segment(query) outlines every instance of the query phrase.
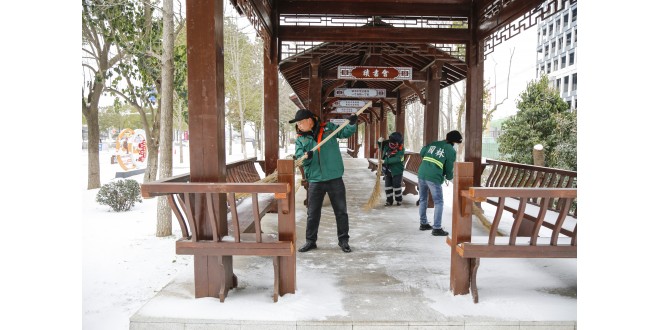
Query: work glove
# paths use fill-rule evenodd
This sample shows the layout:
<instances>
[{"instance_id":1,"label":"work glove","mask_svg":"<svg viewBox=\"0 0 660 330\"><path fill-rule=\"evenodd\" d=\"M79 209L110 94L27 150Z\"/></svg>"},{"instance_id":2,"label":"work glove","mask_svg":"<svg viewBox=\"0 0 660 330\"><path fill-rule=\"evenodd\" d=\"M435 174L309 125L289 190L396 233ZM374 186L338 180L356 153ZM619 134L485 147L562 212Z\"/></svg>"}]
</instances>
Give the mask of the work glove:
<instances>
[{"instance_id":1,"label":"work glove","mask_svg":"<svg viewBox=\"0 0 660 330\"><path fill-rule=\"evenodd\" d=\"M308 151L306 154L306 159L312 159L313 155L313 151Z\"/></svg>"},{"instance_id":2,"label":"work glove","mask_svg":"<svg viewBox=\"0 0 660 330\"><path fill-rule=\"evenodd\" d=\"M355 125L357 123L358 117L358 116L354 114L349 117L349 124L351 125Z\"/></svg>"},{"instance_id":3,"label":"work glove","mask_svg":"<svg viewBox=\"0 0 660 330\"><path fill-rule=\"evenodd\" d=\"M383 137L379 137L378 140L379 143L381 143L385 140L384 139Z\"/></svg>"}]
</instances>

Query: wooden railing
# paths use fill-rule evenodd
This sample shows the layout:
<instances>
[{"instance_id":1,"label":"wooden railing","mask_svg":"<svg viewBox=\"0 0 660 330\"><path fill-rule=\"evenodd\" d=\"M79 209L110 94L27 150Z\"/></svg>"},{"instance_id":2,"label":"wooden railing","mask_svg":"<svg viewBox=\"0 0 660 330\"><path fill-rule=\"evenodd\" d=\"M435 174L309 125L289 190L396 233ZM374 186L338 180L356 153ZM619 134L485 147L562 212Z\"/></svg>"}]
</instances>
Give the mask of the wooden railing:
<instances>
[{"instance_id":1,"label":"wooden railing","mask_svg":"<svg viewBox=\"0 0 660 330\"><path fill-rule=\"evenodd\" d=\"M478 302L478 294L476 282L476 276L480 258L577 258L577 218L569 215L571 204L577 197L577 188L515 187L473 187L473 163L456 162L455 170L451 236L447 236L447 242L451 247L450 288L454 294L466 294L471 290L474 302ZM477 202L482 202L492 198L496 200L496 208L488 236L472 236L472 205ZM513 211L514 218L513 223L502 229L502 214L512 208L505 206L506 199L516 199L518 204ZM550 205L553 200L557 200L557 206L552 211ZM529 205L539 205L533 211ZM507 232L507 237L500 236L502 232ZM551 231L541 231L545 227ZM532 200L539 201L533 204Z\"/></svg>"},{"instance_id":2,"label":"wooden railing","mask_svg":"<svg viewBox=\"0 0 660 330\"><path fill-rule=\"evenodd\" d=\"M275 280L274 302L281 295L295 292L295 184L292 160L278 160L278 183L246 183L184 182L186 175L174 177L167 180L143 184L141 188L143 197L165 196L177 219L182 233L182 238L176 242L176 253L195 255L195 289L196 297L214 296L224 300L229 290L237 286L237 279L233 272L232 256L239 255L272 256L273 260ZM278 214L278 228L276 235L262 235L260 200L259 196L264 194L273 194ZM236 194L249 194L251 198L251 206L242 215L237 205ZM242 233L241 219L244 215L253 219L256 230L254 235ZM210 265L217 264L218 270L208 270L209 262L197 262L199 257L212 258ZM227 223L227 208L231 214L231 227Z\"/></svg>"}]
</instances>

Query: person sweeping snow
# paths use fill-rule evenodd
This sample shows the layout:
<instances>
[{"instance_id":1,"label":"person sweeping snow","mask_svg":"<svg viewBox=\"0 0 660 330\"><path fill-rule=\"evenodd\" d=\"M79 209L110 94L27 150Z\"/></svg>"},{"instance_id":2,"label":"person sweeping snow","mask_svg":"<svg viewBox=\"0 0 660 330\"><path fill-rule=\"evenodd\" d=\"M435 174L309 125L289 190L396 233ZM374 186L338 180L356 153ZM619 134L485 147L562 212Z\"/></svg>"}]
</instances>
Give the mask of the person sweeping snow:
<instances>
[{"instance_id":1,"label":"person sweeping snow","mask_svg":"<svg viewBox=\"0 0 660 330\"><path fill-rule=\"evenodd\" d=\"M378 140L378 146L382 151L382 157L383 161L382 173L384 177L385 185L386 202L385 206L392 206L395 200L397 206L401 205L403 199L401 186L404 168L404 156L405 150L403 146L403 136L398 132L394 132L389 135L388 140L384 140L381 136Z\"/></svg>"}]
</instances>

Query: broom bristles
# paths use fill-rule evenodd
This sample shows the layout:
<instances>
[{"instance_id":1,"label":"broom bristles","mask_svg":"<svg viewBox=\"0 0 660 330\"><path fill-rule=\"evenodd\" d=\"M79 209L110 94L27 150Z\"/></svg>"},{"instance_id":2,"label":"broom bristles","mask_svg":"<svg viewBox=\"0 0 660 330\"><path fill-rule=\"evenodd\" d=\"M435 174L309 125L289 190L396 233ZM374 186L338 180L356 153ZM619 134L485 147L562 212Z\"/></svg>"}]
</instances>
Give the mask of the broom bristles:
<instances>
[{"instance_id":1,"label":"broom bristles","mask_svg":"<svg viewBox=\"0 0 660 330\"><path fill-rule=\"evenodd\" d=\"M376 174L376 182L374 188L370 197L366 204L363 207L364 210L369 210L375 207L376 204L380 201L381 193L381 189L380 185L382 169L382 159L380 153L381 151L379 147L378 151L378 155L379 159Z\"/></svg>"}]
</instances>

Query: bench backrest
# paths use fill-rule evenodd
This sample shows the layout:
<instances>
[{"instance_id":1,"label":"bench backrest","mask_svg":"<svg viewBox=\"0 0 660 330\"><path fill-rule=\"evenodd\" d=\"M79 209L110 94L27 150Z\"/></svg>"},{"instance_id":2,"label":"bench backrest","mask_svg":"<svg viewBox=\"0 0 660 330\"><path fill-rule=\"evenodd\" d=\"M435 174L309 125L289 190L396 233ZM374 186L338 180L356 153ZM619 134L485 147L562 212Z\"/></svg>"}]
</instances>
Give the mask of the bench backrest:
<instances>
[{"instance_id":1,"label":"bench backrest","mask_svg":"<svg viewBox=\"0 0 660 330\"><path fill-rule=\"evenodd\" d=\"M182 182L180 177L142 184L141 188L142 196L147 198L161 196L165 196L178 221L184 239L192 240L192 242L212 240L219 243L230 234L226 221L220 221L224 209L228 207L232 214L231 220L233 229L233 242L240 242L240 222L237 204L237 195L246 194L252 197L251 212L250 216L254 219L256 230L256 242L262 242L261 233L259 201L259 194L274 194L281 218L285 213L289 223L285 226L295 228L295 218L289 214L290 200L293 196L293 161L288 162L292 163L285 168L286 172L280 172L280 176L290 177L289 182L267 183L227 183L205 182ZM200 228L201 223L207 224Z\"/></svg>"},{"instance_id":2,"label":"bench backrest","mask_svg":"<svg viewBox=\"0 0 660 330\"><path fill-rule=\"evenodd\" d=\"M255 157L247 159L238 161L226 164L227 176L227 182L235 182L250 183L260 181L261 177L255 165L258 161Z\"/></svg>"},{"instance_id":3,"label":"bench backrest","mask_svg":"<svg viewBox=\"0 0 660 330\"><path fill-rule=\"evenodd\" d=\"M485 165L490 167L489 175L482 183L484 187L536 188L577 188L577 172L566 170L504 161L487 159ZM557 211L559 206L557 198L550 201L550 210ZM527 198L527 202L539 207L540 197ZM577 203L574 202L568 215L577 216Z\"/></svg>"},{"instance_id":4,"label":"bench backrest","mask_svg":"<svg viewBox=\"0 0 660 330\"><path fill-rule=\"evenodd\" d=\"M422 159L419 153L410 153L408 155L406 163L404 169L415 174L417 174L422 161Z\"/></svg>"}]
</instances>

